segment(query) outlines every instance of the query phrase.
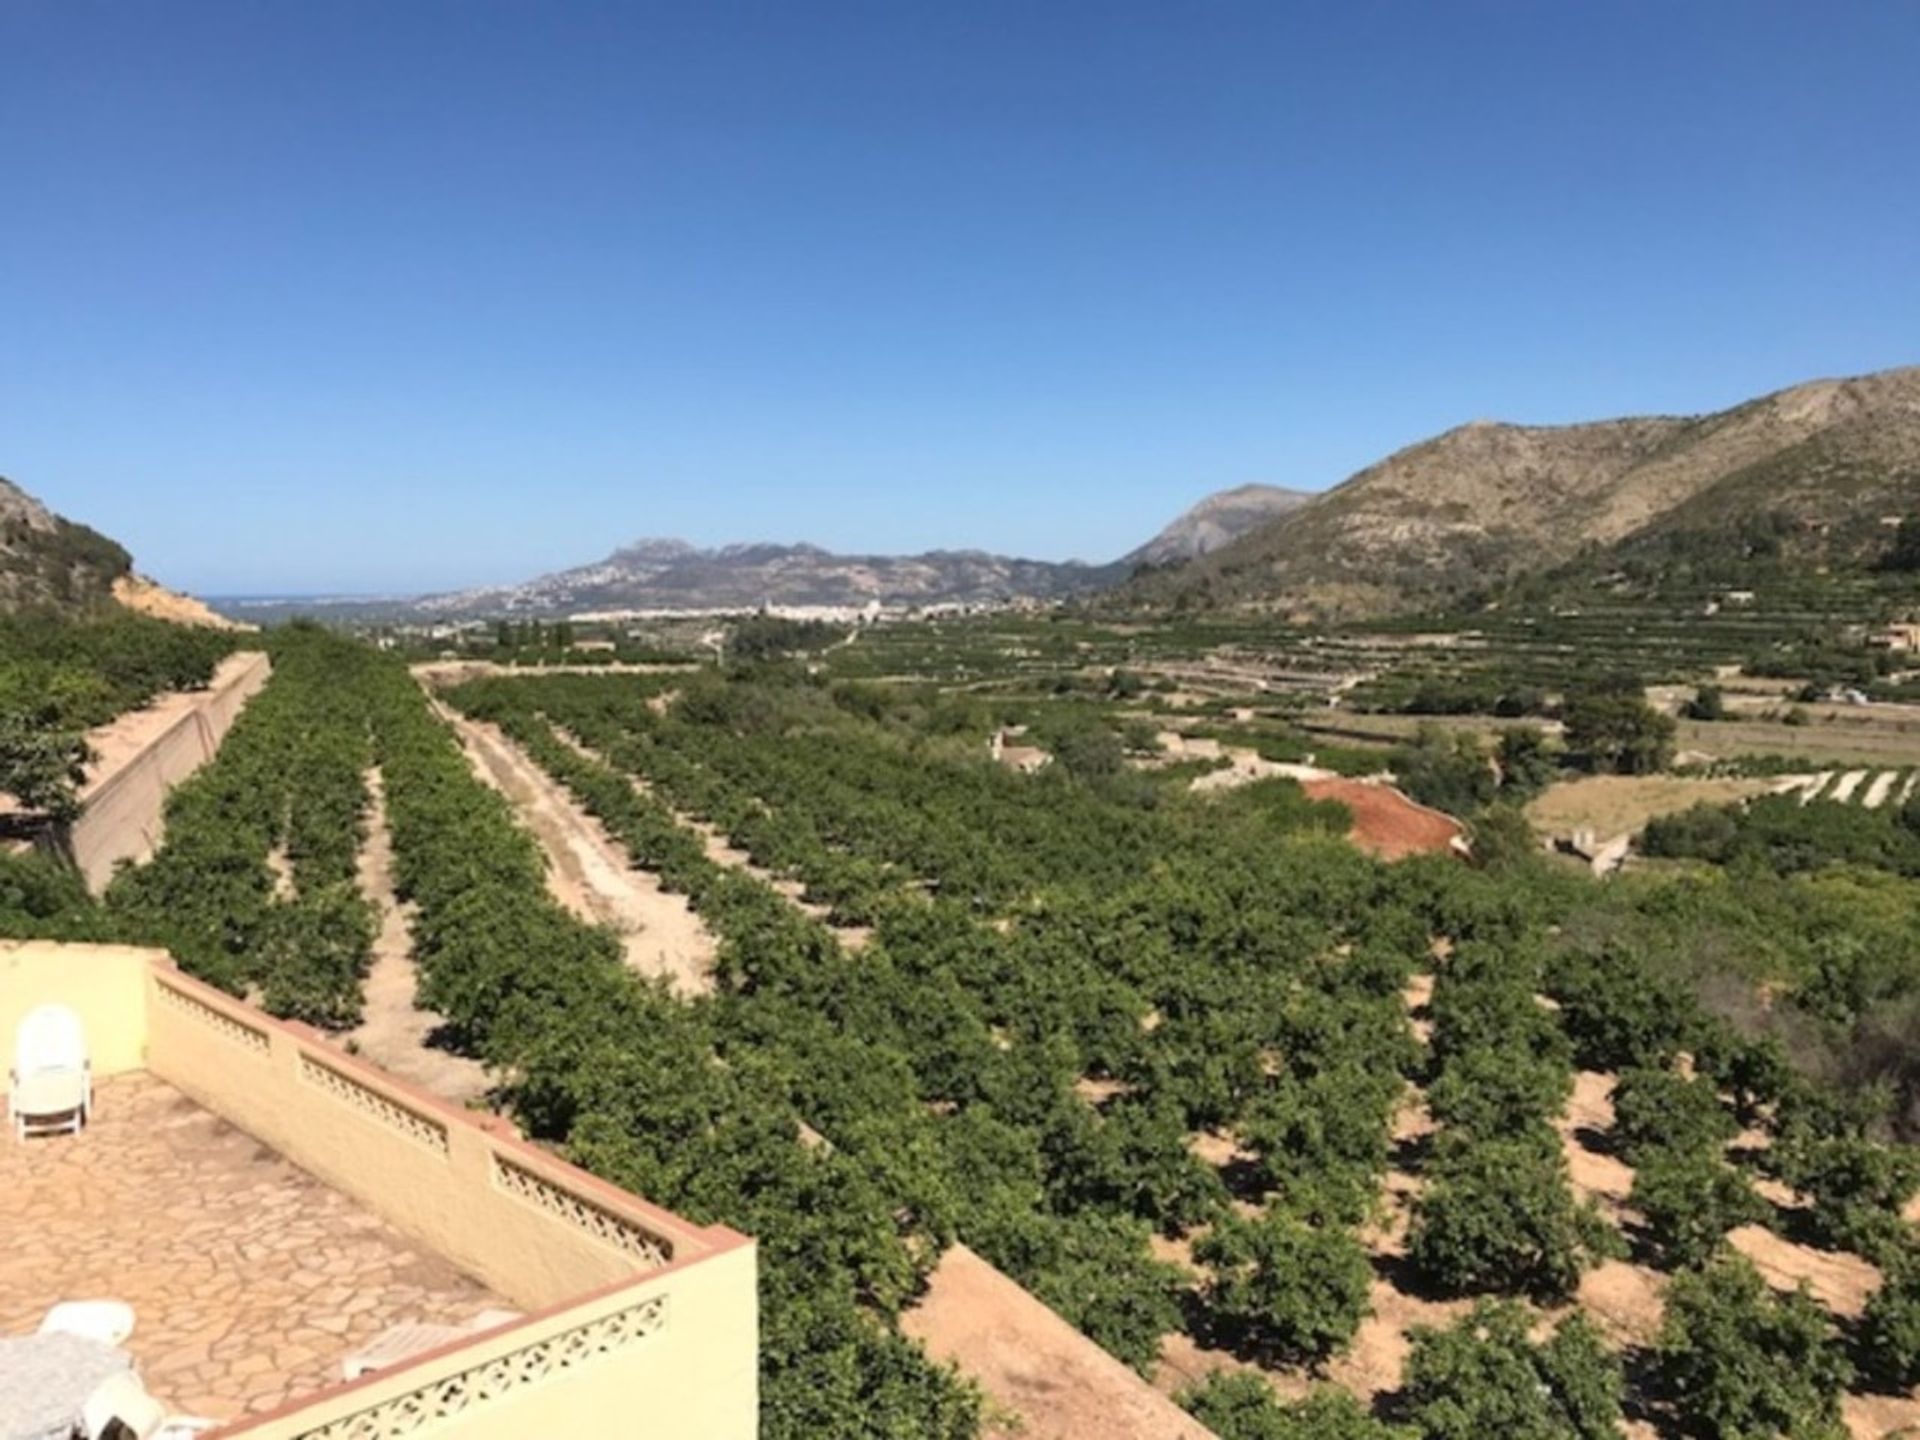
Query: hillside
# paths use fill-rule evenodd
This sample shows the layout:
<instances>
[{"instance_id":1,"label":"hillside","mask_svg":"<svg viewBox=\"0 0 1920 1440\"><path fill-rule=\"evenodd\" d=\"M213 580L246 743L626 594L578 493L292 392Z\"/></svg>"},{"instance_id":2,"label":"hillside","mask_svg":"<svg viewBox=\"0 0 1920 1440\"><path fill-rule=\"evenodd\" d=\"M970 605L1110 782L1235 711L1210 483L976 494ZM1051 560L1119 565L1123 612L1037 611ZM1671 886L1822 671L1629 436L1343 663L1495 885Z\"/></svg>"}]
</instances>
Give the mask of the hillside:
<instances>
[{"instance_id":1,"label":"hillside","mask_svg":"<svg viewBox=\"0 0 1920 1440\"><path fill-rule=\"evenodd\" d=\"M101 608L112 602L114 584L131 573L131 558L123 547L85 526L63 519L9 480L0 477L0 612L42 607L75 612Z\"/></svg>"},{"instance_id":2,"label":"hillside","mask_svg":"<svg viewBox=\"0 0 1920 1440\"><path fill-rule=\"evenodd\" d=\"M1787 558L1834 564L1867 563L1885 548L1888 519L1920 509L1920 368L1905 368L1854 379L1813 381L1713 414L1696 417L1636 417L1558 427L1474 422L1397 452L1308 503L1192 564L1136 580L1125 596L1143 603L1271 608L1337 617L1374 614L1455 599L1575 561L1601 567L1638 555L1695 551L1709 535L1765 536L1768 549Z\"/></svg>"},{"instance_id":3,"label":"hillside","mask_svg":"<svg viewBox=\"0 0 1920 1440\"><path fill-rule=\"evenodd\" d=\"M121 610L177 624L224 629L247 629L219 615L201 601L169 589L133 570L132 558L123 546L89 527L63 518L18 486L0 476L0 615L28 611L46 611L57 615L110 617Z\"/></svg>"},{"instance_id":4,"label":"hillside","mask_svg":"<svg viewBox=\"0 0 1920 1440\"><path fill-rule=\"evenodd\" d=\"M1208 495L1176 518L1148 542L1128 554L1121 562L1128 565L1165 565L1212 553L1260 526L1293 511L1315 498L1312 493L1263 484L1249 484Z\"/></svg>"}]
</instances>

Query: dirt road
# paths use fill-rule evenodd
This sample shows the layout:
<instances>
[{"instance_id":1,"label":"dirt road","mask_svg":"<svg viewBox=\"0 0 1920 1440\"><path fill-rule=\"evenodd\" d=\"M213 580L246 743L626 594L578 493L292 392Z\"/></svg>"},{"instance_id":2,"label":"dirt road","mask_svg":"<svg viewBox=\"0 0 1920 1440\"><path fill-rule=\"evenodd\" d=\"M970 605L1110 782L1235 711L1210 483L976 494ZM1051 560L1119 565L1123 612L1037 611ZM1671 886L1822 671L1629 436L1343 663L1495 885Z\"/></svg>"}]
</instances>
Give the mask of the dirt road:
<instances>
[{"instance_id":1,"label":"dirt road","mask_svg":"<svg viewBox=\"0 0 1920 1440\"><path fill-rule=\"evenodd\" d=\"M358 881L363 894L378 912L380 925L373 947L372 963L363 985L364 1015L363 1024L343 1038L374 1064L451 1102L464 1105L484 1095L491 1086L484 1066L431 1042L444 1017L417 1005L417 973L412 956L411 917L395 896L393 882L393 848L386 820L383 779L377 768L367 774L370 802L368 835L358 860Z\"/></svg>"},{"instance_id":2,"label":"dirt road","mask_svg":"<svg viewBox=\"0 0 1920 1440\"><path fill-rule=\"evenodd\" d=\"M548 886L556 901L591 923L608 925L620 935L628 966L643 974L666 979L677 994L690 995L710 993L716 946L711 935L683 895L666 893L656 875L634 868L623 848L553 780L493 726L470 719L435 701L435 709L457 733L477 775L511 801L522 824L536 837L548 857Z\"/></svg>"}]
</instances>

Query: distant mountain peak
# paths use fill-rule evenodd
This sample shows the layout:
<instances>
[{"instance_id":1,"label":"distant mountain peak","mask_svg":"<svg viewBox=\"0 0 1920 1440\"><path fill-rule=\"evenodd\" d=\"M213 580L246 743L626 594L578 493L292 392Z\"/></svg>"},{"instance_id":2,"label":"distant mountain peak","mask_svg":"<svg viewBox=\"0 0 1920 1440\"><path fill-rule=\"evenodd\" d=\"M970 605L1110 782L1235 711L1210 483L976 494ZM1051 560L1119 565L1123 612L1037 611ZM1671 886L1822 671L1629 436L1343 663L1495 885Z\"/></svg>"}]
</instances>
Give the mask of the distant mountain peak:
<instances>
[{"instance_id":1,"label":"distant mountain peak","mask_svg":"<svg viewBox=\"0 0 1920 1440\"><path fill-rule=\"evenodd\" d=\"M1221 548L1253 530L1281 519L1315 498L1314 494L1267 484L1249 483L1208 495L1180 515L1152 539L1125 557L1127 563L1160 565L1198 558Z\"/></svg>"},{"instance_id":2,"label":"distant mountain peak","mask_svg":"<svg viewBox=\"0 0 1920 1440\"><path fill-rule=\"evenodd\" d=\"M642 537L615 550L608 558L608 564L623 561L667 561L696 553L697 547L682 539L667 537Z\"/></svg>"}]
</instances>

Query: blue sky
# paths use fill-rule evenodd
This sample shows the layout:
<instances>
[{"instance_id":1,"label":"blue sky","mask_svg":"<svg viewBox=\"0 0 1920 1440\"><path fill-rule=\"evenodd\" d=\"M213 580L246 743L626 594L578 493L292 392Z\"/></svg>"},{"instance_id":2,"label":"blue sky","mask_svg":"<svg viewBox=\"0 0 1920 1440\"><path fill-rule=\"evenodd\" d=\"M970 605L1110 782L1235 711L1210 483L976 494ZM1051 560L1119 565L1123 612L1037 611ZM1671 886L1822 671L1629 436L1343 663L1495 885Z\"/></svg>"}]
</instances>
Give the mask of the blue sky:
<instances>
[{"instance_id":1,"label":"blue sky","mask_svg":"<svg viewBox=\"0 0 1920 1440\"><path fill-rule=\"evenodd\" d=\"M593 558L633 536L797 540L871 551L972 546L1051 557L1111 558L1208 490L1258 480L1320 489L1403 444L1476 416L1536 422L1710 409L1801 379L1920 362L1920 5L1905 3L1182 3L631 3L30 3L0 4L0 472L130 544L147 570L207 592L417 589L507 579Z\"/></svg>"}]
</instances>

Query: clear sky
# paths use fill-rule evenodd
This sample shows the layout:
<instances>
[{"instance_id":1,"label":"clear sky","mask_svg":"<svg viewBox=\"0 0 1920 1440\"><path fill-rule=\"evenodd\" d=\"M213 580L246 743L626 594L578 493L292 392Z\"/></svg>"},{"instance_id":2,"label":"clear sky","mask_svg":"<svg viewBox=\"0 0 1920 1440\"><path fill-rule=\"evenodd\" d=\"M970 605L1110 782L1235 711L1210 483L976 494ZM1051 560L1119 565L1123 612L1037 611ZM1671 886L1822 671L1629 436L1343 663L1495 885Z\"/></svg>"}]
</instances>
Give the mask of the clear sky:
<instances>
[{"instance_id":1,"label":"clear sky","mask_svg":"<svg viewBox=\"0 0 1920 1440\"><path fill-rule=\"evenodd\" d=\"M840 549L986 548L1051 557L1112 558L1208 490L1256 480L1320 489L1399 446L1475 416L1538 422L1711 409L1800 379L1920 362L1920 5L1910 0L1546 3L911 0L677 4L0 0L0 472L129 544L151 573L206 592L418 589L523 578L644 535L813 541Z\"/></svg>"}]
</instances>

